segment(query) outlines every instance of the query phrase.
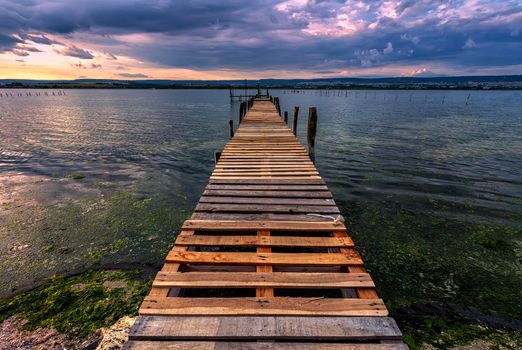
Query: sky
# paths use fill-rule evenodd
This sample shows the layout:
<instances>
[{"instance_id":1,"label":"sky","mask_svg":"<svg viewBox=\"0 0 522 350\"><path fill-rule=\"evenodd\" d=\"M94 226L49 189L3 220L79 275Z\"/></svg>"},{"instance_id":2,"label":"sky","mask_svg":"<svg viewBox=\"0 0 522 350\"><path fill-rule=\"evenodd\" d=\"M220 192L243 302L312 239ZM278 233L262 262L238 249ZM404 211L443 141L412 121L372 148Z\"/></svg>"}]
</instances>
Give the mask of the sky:
<instances>
[{"instance_id":1,"label":"sky","mask_svg":"<svg viewBox=\"0 0 522 350\"><path fill-rule=\"evenodd\" d=\"M80 78L135 79L223 79L373 77L522 74L522 0L401 0L374 1L290 0L286 1L256 0L248 1L226 0L0 0L0 78L35 79L76 79Z\"/></svg>"}]
</instances>

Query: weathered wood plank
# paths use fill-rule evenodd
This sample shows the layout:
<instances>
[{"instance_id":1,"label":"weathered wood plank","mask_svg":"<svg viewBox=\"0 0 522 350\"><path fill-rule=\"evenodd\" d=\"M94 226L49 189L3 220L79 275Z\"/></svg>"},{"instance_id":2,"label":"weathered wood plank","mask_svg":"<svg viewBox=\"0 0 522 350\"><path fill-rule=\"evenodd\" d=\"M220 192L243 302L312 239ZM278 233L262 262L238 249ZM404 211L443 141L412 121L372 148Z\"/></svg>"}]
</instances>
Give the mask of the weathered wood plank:
<instances>
[{"instance_id":1,"label":"weathered wood plank","mask_svg":"<svg viewBox=\"0 0 522 350\"><path fill-rule=\"evenodd\" d=\"M269 286L257 286L256 289L256 297L274 297L274 289ZM256 266L256 273L260 273L262 274L266 273L270 275L274 268L270 265L266 265L262 264ZM257 237L261 239L270 237L270 230L257 230ZM260 254L270 253L272 252L271 247L257 247L256 251Z\"/></svg>"},{"instance_id":2,"label":"weathered wood plank","mask_svg":"<svg viewBox=\"0 0 522 350\"><path fill-rule=\"evenodd\" d=\"M290 168L303 170L308 171L313 171L318 170L311 167L307 164L305 160L302 160L290 163L289 161L277 160L271 160L264 163L260 167L262 160L254 159L238 158L240 159L224 159L223 163L219 164L216 168L216 170L229 170L236 169L258 171L265 170L269 171L277 169L281 169Z\"/></svg>"},{"instance_id":3,"label":"weathered wood plank","mask_svg":"<svg viewBox=\"0 0 522 350\"><path fill-rule=\"evenodd\" d=\"M246 204L238 203L240 204L217 203L199 203L195 209L196 212L200 211L205 212L226 212L241 213L245 212L250 213L262 212L275 213L313 213L336 214L340 214L339 210L336 205L324 206L300 205L272 204Z\"/></svg>"},{"instance_id":4,"label":"weathered wood plank","mask_svg":"<svg viewBox=\"0 0 522 350\"><path fill-rule=\"evenodd\" d=\"M200 199L199 203L215 203L238 204L260 204L283 205L301 205L324 206L330 206L335 205L334 199L328 198L295 198L253 197L234 197L208 196L204 196Z\"/></svg>"},{"instance_id":5,"label":"weathered wood plank","mask_svg":"<svg viewBox=\"0 0 522 350\"><path fill-rule=\"evenodd\" d=\"M325 343L285 343L263 342L213 342L181 341L168 341L164 342L146 341L130 341L125 345L124 350L188 350L407 350L408 348L402 344L347 344Z\"/></svg>"},{"instance_id":6,"label":"weathered wood plank","mask_svg":"<svg viewBox=\"0 0 522 350\"><path fill-rule=\"evenodd\" d=\"M212 252L200 252L178 251L171 250L165 260L170 263L193 264L214 264L237 265L306 265L314 266L323 265L340 265L344 266L353 265L360 265L364 262L359 258L354 258L341 253L274 253Z\"/></svg>"},{"instance_id":7,"label":"weathered wood plank","mask_svg":"<svg viewBox=\"0 0 522 350\"><path fill-rule=\"evenodd\" d=\"M140 315L240 315L265 315L278 316L291 315L314 316L388 316L388 311L381 299L356 299L334 298L289 298L283 297L253 298L185 298L153 297L147 296L140 309Z\"/></svg>"},{"instance_id":8,"label":"weathered wood plank","mask_svg":"<svg viewBox=\"0 0 522 350\"><path fill-rule=\"evenodd\" d=\"M291 231L314 232L326 232L334 230L345 229L343 222L310 222L310 223L290 221L224 221L202 220L186 220L183 225L183 229L187 230L210 231L240 231L266 229L273 231Z\"/></svg>"},{"instance_id":9,"label":"weathered wood plank","mask_svg":"<svg viewBox=\"0 0 522 350\"><path fill-rule=\"evenodd\" d=\"M211 179L231 179L235 180L252 178L256 178L256 177L261 179L266 178L271 178L292 179L303 179L301 178L310 179L319 179L320 177L319 175L301 174L286 175L274 174L270 175L265 175L211 175Z\"/></svg>"},{"instance_id":10,"label":"weathered wood plank","mask_svg":"<svg viewBox=\"0 0 522 350\"><path fill-rule=\"evenodd\" d=\"M287 198L333 198L331 193L327 191L266 191L250 190L246 191L232 190L205 190L203 194L205 196L228 196L251 197L264 197Z\"/></svg>"},{"instance_id":11,"label":"weathered wood plank","mask_svg":"<svg viewBox=\"0 0 522 350\"><path fill-rule=\"evenodd\" d=\"M392 318L386 317L304 317L288 316L281 317L259 316L241 316L237 317L225 316L139 316L129 335L130 339L136 340L140 339L173 340L185 339L200 340L264 340L268 339L313 341L394 340L401 338L401 332Z\"/></svg>"},{"instance_id":12,"label":"weathered wood plank","mask_svg":"<svg viewBox=\"0 0 522 350\"><path fill-rule=\"evenodd\" d=\"M159 272L152 286L163 287L190 288L296 288L321 289L342 288L369 287L375 287L371 277L366 273L361 274L343 273L297 273L275 272L258 272L252 273L247 272L227 273L212 273L197 272L187 273L169 273Z\"/></svg>"},{"instance_id":13,"label":"weathered wood plank","mask_svg":"<svg viewBox=\"0 0 522 350\"><path fill-rule=\"evenodd\" d=\"M225 236L193 235L191 236L178 236L175 243L178 246L232 246L243 247L247 246L286 247L318 247L325 248L348 247L353 247L353 241L348 237L326 237L278 236L263 237L251 236Z\"/></svg>"},{"instance_id":14,"label":"weathered wood plank","mask_svg":"<svg viewBox=\"0 0 522 350\"><path fill-rule=\"evenodd\" d=\"M254 179L232 180L228 180L224 179L222 180L210 180L208 184L227 184L260 185L319 185L326 186L324 180L320 179L308 179L296 180L274 179Z\"/></svg>"},{"instance_id":15,"label":"weathered wood plank","mask_svg":"<svg viewBox=\"0 0 522 350\"><path fill-rule=\"evenodd\" d=\"M236 221L291 221L314 222L333 222L338 218L338 214L322 214L318 213L296 214L266 213L217 213L195 212L190 219L195 220Z\"/></svg>"},{"instance_id":16,"label":"weathered wood plank","mask_svg":"<svg viewBox=\"0 0 522 350\"><path fill-rule=\"evenodd\" d=\"M219 170L215 170L211 176L214 177L221 176L219 177L228 176L240 176L244 177L259 176L312 176L318 176L318 172L309 170L292 170L292 169L288 171L283 169L277 170L263 170L258 171L250 170L247 171L235 170L234 169L229 171Z\"/></svg>"}]
</instances>

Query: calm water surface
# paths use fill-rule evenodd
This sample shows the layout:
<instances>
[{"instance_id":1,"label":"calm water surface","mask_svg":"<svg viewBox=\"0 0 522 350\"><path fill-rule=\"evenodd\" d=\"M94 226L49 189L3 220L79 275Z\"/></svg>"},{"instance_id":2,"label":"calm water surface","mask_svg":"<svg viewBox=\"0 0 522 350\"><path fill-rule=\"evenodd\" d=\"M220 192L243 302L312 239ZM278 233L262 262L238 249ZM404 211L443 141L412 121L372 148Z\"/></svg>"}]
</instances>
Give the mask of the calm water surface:
<instances>
[{"instance_id":1,"label":"calm water surface","mask_svg":"<svg viewBox=\"0 0 522 350\"><path fill-rule=\"evenodd\" d=\"M384 297L391 307L434 301L474 305L512 317L522 317L520 309L514 308L522 296L522 92L370 91L333 92L303 91L296 93L280 90L271 93L280 97L282 110L292 111L294 105L301 106L298 137L305 141L307 108L314 105L318 108L317 166L330 187ZM237 121L237 105L229 104L227 91L193 90L67 90L64 96L26 96L26 90L9 90L14 97L5 97L5 90L0 101L0 253L4 258L0 263L0 292L5 293L55 273L105 265L160 264L182 221L190 214L212 170L214 151L222 148L227 138L227 121L231 116Z\"/></svg>"}]
</instances>

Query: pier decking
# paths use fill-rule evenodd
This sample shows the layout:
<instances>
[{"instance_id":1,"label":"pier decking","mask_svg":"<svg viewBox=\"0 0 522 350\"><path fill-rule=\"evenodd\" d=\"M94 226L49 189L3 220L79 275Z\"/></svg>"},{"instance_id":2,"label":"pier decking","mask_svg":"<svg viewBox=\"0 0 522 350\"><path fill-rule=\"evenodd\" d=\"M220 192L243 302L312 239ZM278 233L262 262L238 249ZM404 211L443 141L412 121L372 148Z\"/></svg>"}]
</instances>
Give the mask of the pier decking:
<instances>
[{"instance_id":1,"label":"pier decking","mask_svg":"<svg viewBox=\"0 0 522 350\"><path fill-rule=\"evenodd\" d=\"M270 99L257 99L244 118L234 137L227 143L192 216L184 225L139 312L139 316L126 345L126 349L230 350L367 349L378 350L405 349L400 332L375 290L375 286L349 236L331 194L308 155L307 151L281 119Z\"/></svg>"}]
</instances>

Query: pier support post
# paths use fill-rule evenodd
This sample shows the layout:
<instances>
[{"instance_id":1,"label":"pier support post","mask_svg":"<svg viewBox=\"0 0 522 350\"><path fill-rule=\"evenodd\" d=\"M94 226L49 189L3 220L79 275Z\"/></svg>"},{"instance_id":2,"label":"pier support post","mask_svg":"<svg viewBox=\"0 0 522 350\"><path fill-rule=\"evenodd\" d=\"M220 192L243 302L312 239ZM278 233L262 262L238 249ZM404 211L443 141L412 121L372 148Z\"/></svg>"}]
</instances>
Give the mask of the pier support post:
<instances>
[{"instance_id":1,"label":"pier support post","mask_svg":"<svg viewBox=\"0 0 522 350\"><path fill-rule=\"evenodd\" d=\"M241 102L239 112L239 124L241 124L243 118L246 114L247 110L247 106L246 102Z\"/></svg>"},{"instance_id":2,"label":"pier support post","mask_svg":"<svg viewBox=\"0 0 522 350\"><path fill-rule=\"evenodd\" d=\"M229 138L232 139L234 135L233 121L231 118L229 121Z\"/></svg>"},{"instance_id":3,"label":"pier support post","mask_svg":"<svg viewBox=\"0 0 522 350\"><path fill-rule=\"evenodd\" d=\"M216 165L219 160L222 154L222 151L215 151L214 154L214 156L215 163Z\"/></svg>"},{"instance_id":4,"label":"pier support post","mask_svg":"<svg viewBox=\"0 0 522 350\"><path fill-rule=\"evenodd\" d=\"M279 97L275 97L274 99L274 103L276 108L279 115L280 116L281 116L281 112L279 100Z\"/></svg>"},{"instance_id":5,"label":"pier support post","mask_svg":"<svg viewBox=\"0 0 522 350\"><path fill-rule=\"evenodd\" d=\"M288 124L288 111L285 111L284 114L284 121L287 126Z\"/></svg>"},{"instance_id":6,"label":"pier support post","mask_svg":"<svg viewBox=\"0 0 522 350\"><path fill-rule=\"evenodd\" d=\"M308 122L307 135L307 139L309 155L313 163L315 163L315 140L317 128L317 111L315 107L310 107L309 110Z\"/></svg>"},{"instance_id":7,"label":"pier support post","mask_svg":"<svg viewBox=\"0 0 522 350\"><path fill-rule=\"evenodd\" d=\"M294 134L295 135L296 135L297 129L297 124L299 111L299 107L297 106L294 107L293 122L292 130Z\"/></svg>"}]
</instances>

